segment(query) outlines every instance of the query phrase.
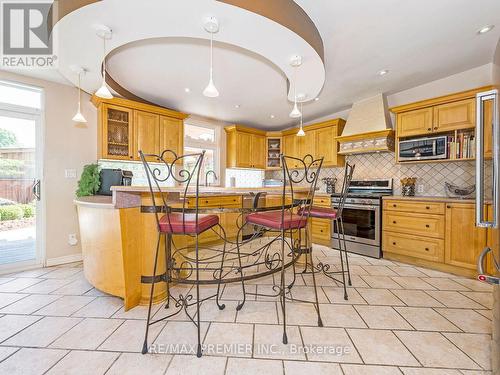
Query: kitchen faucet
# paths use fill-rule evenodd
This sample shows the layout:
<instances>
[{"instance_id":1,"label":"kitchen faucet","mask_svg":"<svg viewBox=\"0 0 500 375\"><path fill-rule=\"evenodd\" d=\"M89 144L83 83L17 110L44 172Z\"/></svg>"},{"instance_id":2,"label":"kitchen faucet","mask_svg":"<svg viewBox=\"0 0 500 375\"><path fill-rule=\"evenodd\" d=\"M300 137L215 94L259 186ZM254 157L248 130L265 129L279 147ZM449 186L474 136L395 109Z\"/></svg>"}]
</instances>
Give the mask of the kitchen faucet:
<instances>
[{"instance_id":1,"label":"kitchen faucet","mask_svg":"<svg viewBox=\"0 0 500 375\"><path fill-rule=\"evenodd\" d=\"M209 185L208 178L209 174L213 174L214 178L214 182L218 180L218 178L214 170L208 170L205 174L205 186L208 187Z\"/></svg>"}]
</instances>

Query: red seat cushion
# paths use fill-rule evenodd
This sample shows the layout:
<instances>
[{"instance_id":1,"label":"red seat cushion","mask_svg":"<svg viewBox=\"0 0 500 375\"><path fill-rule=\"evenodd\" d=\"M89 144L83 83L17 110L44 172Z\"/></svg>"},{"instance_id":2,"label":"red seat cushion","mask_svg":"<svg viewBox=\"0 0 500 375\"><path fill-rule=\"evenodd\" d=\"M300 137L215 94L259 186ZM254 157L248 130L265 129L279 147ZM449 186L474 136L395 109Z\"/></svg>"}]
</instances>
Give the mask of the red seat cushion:
<instances>
[{"instance_id":1,"label":"red seat cushion","mask_svg":"<svg viewBox=\"0 0 500 375\"><path fill-rule=\"evenodd\" d=\"M294 214L292 214L289 212L285 212L283 220L282 219L282 211L266 211L264 212L260 212L252 213L247 216L247 222L250 223L263 226L269 228L278 230L285 229L285 230L292 229L297 229L305 227L307 222L307 217Z\"/></svg>"},{"instance_id":2,"label":"red seat cushion","mask_svg":"<svg viewBox=\"0 0 500 375\"><path fill-rule=\"evenodd\" d=\"M181 234L198 234L203 232L219 223L219 217L216 215L198 215L198 223L196 223L196 214L169 213L160 218L160 229L162 233Z\"/></svg>"},{"instance_id":3,"label":"red seat cushion","mask_svg":"<svg viewBox=\"0 0 500 375\"><path fill-rule=\"evenodd\" d=\"M337 211L334 209L326 207L318 207L312 206L309 212L309 216L311 217L318 218L328 219L332 220L337 218ZM306 211L306 209L301 209L298 214L302 214L302 211Z\"/></svg>"}]
</instances>

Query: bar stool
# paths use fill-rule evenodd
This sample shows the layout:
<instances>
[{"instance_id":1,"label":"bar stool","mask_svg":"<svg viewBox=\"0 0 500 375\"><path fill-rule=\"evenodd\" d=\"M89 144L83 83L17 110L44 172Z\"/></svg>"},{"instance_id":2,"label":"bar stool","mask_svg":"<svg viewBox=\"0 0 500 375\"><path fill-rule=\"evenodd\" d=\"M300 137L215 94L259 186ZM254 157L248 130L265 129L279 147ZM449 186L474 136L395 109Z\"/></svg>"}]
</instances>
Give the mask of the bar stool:
<instances>
[{"instance_id":1,"label":"bar stool","mask_svg":"<svg viewBox=\"0 0 500 375\"><path fill-rule=\"evenodd\" d=\"M348 163L346 163L344 173L343 183L339 198L337 208L319 207L312 206L309 213L309 217L328 220L332 222L334 232L337 233L338 247L340 258L341 271L330 271L330 265L325 263L319 262L316 266L316 270L323 273L326 276L343 285L344 293L344 300L348 300L348 297L346 285L346 272L347 274L347 282L350 287L352 284L350 274L348 257L345 237L343 220L342 215L345 202L355 166ZM335 246L335 241L332 237L331 243L332 245L332 249L337 249ZM304 270L304 273L307 273L308 264L306 256L306 262ZM341 273L342 280L337 279L335 276ZM311 262L311 268L315 267ZM345 267L344 264L344 255L345 257Z\"/></svg>"},{"instance_id":2,"label":"bar stool","mask_svg":"<svg viewBox=\"0 0 500 375\"><path fill-rule=\"evenodd\" d=\"M222 274L222 269L226 248L225 244L226 238L224 230L219 223L219 216L212 214L200 214L198 206L199 194L200 169L203 162L205 150L200 153L177 156L175 152L170 150L165 150L159 155L139 153L145 169L155 214L158 233L151 286L151 290L144 341L142 351L143 355L148 352L148 332L150 326L184 311L197 328L197 356L201 358L200 306L202 302L214 297L218 306L222 310L225 306L219 303L219 296ZM206 270L200 266L199 245L199 235L216 227L220 229L224 243L220 265L219 279L217 293L208 297L200 298L200 270ZM175 303L176 311L167 316L151 321L151 312L155 282L166 282L167 298L165 308L169 308L171 297ZM175 265L175 255L180 255L179 251L172 253L172 235L186 235L194 238L194 258L185 256L180 266ZM189 274L184 281L195 285L195 296L190 292L186 295L172 296L170 290L170 282L180 279L172 276L172 270L179 272L185 271ZM169 200L168 193L163 190L161 184L169 179L183 185L182 191L183 195L177 204L183 207L174 207ZM165 248L166 274L157 276L158 257L162 238L164 239ZM183 165L185 160L190 162L190 170L181 166L176 174L175 168L177 164ZM188 192L190 200L194 197L195 207L186 207ZM196 318L190 315L187 308L196 305ZM149 159L161 164L152 165L148 163ZM195 279L187 280L193 273Z\"/></svg>"}]
</instances>

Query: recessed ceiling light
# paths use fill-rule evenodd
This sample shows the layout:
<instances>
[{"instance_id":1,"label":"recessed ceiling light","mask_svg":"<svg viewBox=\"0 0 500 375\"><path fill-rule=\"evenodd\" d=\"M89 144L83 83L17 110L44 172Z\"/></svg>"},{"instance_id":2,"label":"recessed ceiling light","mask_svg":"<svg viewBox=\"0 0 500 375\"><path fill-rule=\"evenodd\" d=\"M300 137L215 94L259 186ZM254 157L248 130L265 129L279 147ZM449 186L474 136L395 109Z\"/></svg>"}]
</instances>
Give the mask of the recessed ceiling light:
<instances>
[{"instance_id":1,"label":"recessed ceiling light","mask_svg":"<svg viewBox=\"0 0 500 375\"><path fill-rule=\"evenodd\" d=\"M379 76L383 76L389 73L389 70L385 69L381 70L377 73Z\"/></svg>"},{"instance_id":2,"label":"recessed ceiling light","mask_svg":"<svg viewBox=\"0 0 500 375\"><path fill-rule=\"evenodd\" d=\"M188 87L184 88L184 90L186 93L190 93L190 88L186 88Z\"/></svg>"},{"instance_id":3,"label":"recessed ceiling light","mask_svg":"<svg viewBox=\"0 0 500 375\"><path fill-rule=\"evenodd\" d=\"M241 105L237 104L233 107L237 109L241 107L239 106Z\"/></svg>"},{"instance_id":4,"label":"recessed ceiling light","mask_svg":"<svg viewBox=\"0 0 500 375\"><path fill-rule=\"evenodd\" d=\"M273 115L272 113L270 116L271 119L274 119L275 117L274 113Z\"/></svg>"},{"instance_id":5,"label":"recessed ceiling light","mask_svg":"<svg viewBox=\"0 0 500 375\"><path fill-rule=\"evenodd\" d=\"M495 26L493 25L488 25L484 26L477 31L478 34L484 34L492 30Z\"/></svg>"},{"instance_id":6,"label":"recessed ceiling light","mask_svg":"<svg viewBox=\"0 0 500 375\"><path fill-rule=\"evenodd\" d=\"M320 99L321 98L317 97L313 100L315 101L319 101Z\"/></svg>"}]
</instances>

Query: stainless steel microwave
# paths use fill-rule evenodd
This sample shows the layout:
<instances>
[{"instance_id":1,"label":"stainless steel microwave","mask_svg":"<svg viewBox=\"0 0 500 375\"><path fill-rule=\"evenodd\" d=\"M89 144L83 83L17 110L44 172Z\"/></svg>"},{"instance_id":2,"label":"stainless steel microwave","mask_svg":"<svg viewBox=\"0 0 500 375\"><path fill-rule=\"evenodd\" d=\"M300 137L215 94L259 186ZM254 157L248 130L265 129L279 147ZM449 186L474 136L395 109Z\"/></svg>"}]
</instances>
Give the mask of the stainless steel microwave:
<instances>
[{"instance_id":1,"label":"stainless steel microwave","mask_svg":"<svg viewBox=\"0 0 500 375\"><path fill-rule=\"evenodd\" d=\"M430 137L408 140L399 141L399 161L418 160L447 159L447 136L438 136L436 137Z\"/></svg>"}]
</instances>

